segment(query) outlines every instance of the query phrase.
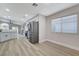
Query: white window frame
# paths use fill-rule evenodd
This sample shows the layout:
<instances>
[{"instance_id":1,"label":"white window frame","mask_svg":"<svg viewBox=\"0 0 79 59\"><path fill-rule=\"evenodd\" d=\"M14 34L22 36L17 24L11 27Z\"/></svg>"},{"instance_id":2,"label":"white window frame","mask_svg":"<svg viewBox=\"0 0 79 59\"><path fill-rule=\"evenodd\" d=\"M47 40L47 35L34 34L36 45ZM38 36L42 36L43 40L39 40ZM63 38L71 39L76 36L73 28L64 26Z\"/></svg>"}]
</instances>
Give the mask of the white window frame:
<instances>
[{"instance_id":1,"label":"white window frame","mask_svg":"<svg viewBox=\"0 0 79 59\"><path fill-rule=\"evenodd\" d=\"M61 32L61 33L77 33L78 32L77 29L79 29L77 28L78 25L77 25L77 15L70 15L70 16L65 16L65 17L58 18L51 21L51 28L52 28L52 32L56 32L55 30L55 28L53 28L53 24L54 24L54 22L56 22L57 21L58 22L58 20L57 19L60 19L60 21L61 23L60 24L62 25L60 27L61 27L61 30L59 32L56 33L60 33ZM66 24L66 23L64 23L63 19L64 20L63 18L67 17L66 18L75 16L76 17L76 31L73 32L74 31L66 32L66 31L63 31L63 27L62 26L63 26L63 24ZM72 20L70 20L70 22L69 22L69 20L67 21L67 23L73 23L73 22L71 22ZM66 21L66 20L65 21ZM75 24L75 23L74 24ZM69 31L69 30L68 30Z\"/></svg>"}]
</instances>

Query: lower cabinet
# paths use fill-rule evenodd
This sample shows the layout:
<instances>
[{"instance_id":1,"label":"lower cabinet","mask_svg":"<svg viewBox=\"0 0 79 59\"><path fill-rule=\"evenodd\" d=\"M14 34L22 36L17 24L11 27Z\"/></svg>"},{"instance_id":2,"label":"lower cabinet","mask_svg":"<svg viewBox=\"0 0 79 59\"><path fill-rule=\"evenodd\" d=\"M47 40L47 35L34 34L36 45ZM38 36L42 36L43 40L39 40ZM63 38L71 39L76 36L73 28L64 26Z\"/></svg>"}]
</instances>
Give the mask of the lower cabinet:
<instances>
[{"instance_id":1,"label":"lower cabinet","mask_svg":"<svg viewBox=\"0 0 79 59\"><path fill-rule=\"evenodd\" d=\"M7 32L1 32L0 35L0 42L2 42L12 39L17 37L17 33Z\"/></svg>"}]
</instances>

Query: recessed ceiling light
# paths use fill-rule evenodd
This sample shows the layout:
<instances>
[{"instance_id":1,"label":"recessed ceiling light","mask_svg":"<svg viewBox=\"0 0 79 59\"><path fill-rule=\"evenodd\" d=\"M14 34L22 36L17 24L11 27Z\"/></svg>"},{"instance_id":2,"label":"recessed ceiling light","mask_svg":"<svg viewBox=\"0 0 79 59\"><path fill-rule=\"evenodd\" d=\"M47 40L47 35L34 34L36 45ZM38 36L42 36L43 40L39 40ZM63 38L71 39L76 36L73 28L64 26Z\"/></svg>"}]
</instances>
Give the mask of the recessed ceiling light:
<instances>
[{"instance_id":1,"label":"recessed ceiling light","mask_svg":"<svg viewBox=\"0 0 79 59\"><path fill-rule=\"evenodd\" d=\"M11 10L7 8L8 9L4 9L8 12Z\"/></svg>"},{"instance_id":2,"label":"recessed ceiling light","mask_svg":"<svg viewBox=\"0 0 79 59\"><path fill-rule=\"evenodd\" d=\"M25 14L25 18L26 17L29 15Z\"/></svg>"}]
</instances>

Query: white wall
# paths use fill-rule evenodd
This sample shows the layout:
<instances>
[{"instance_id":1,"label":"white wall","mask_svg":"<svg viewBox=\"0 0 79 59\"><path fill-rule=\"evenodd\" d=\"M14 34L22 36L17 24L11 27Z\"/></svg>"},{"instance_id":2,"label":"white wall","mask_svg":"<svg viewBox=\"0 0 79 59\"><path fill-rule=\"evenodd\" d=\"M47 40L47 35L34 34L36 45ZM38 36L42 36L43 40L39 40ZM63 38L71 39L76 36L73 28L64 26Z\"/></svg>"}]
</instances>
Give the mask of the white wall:
<instances>
[{"instance_id":1,"label":"white wall","mask_svg":"<svg viewBox=\"0 0 79 59\"><path fill-rule=\"evenodd\" d=\"M45 16L41 15L39 15L39 42L47 41L46 40L46 30L45 32L46 26L46 21Z\"/></svg>"},{"instance_id":2,"label":"white wall","mask_svg":"<svg viewBox=\"0 0 79 59\"><path fill-rule=\"evenodd\" d=\"M79 9L79 5L72 7L59 12L53 15L48 16L46 22L46 30L47 34L46 37L49 41L59 44L63 45L67 47L69 47L73 49L79 50ZM51 20L57 18L69 15L74 15L72 14L77 14L78 16L78 33L76 34L60 33L55 33L51 31Z\"/></svg>"}]
</instances>

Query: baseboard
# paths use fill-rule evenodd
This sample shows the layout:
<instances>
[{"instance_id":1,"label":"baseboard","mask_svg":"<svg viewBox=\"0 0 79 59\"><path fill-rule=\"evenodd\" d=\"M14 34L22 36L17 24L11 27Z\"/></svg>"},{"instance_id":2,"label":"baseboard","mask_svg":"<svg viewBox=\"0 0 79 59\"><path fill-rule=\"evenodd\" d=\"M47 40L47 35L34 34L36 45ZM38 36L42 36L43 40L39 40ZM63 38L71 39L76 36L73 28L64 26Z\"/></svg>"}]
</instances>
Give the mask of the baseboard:
<instances>
[{"instance_id":1,"label":"baseboard","mask_svg":"<svg viewBox=\"0 0 79 59\"><path fill-rule=\"evenodd\" d=\"M55 41L51 40L47 40L47 41L51 41L50 42L58 44L69 48L79 51L79 47L76 47L66 44Z\"/></svg>"},{"instance_id":2,"label":"baseboard","mask_svg":"<svg viewBox=\"0 0 79 59\"><path fill-rule=\"evenodd\" d=\"M47 41L47 39L40 39L39 42L40 43Z\"/></svg>"}]
</instances>

